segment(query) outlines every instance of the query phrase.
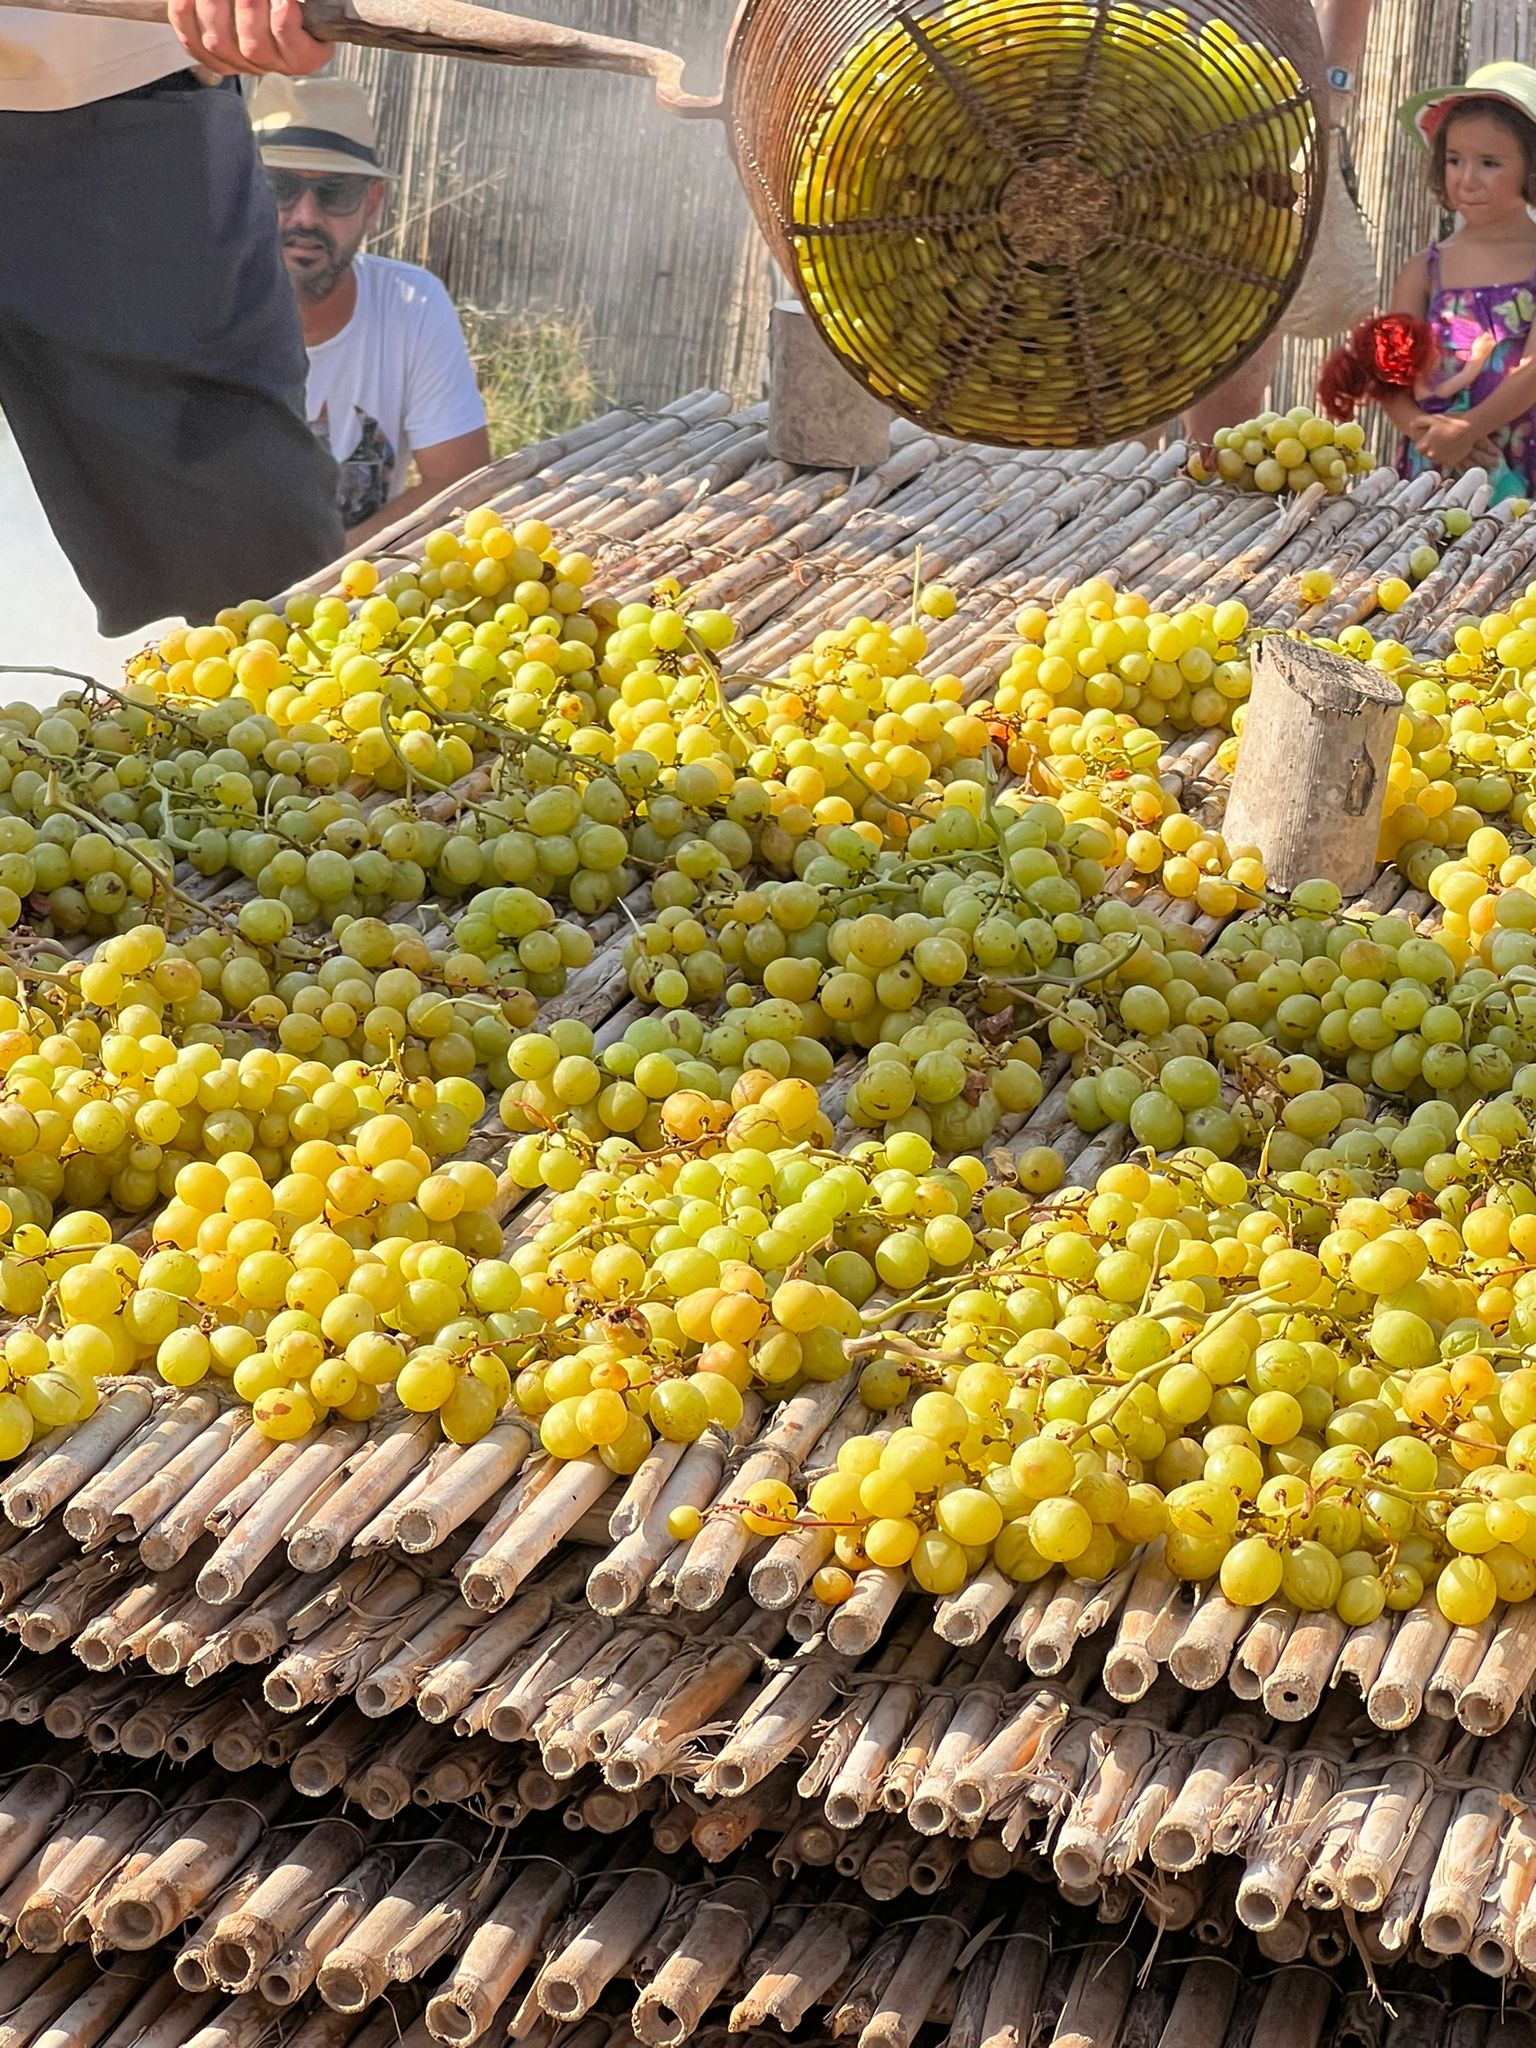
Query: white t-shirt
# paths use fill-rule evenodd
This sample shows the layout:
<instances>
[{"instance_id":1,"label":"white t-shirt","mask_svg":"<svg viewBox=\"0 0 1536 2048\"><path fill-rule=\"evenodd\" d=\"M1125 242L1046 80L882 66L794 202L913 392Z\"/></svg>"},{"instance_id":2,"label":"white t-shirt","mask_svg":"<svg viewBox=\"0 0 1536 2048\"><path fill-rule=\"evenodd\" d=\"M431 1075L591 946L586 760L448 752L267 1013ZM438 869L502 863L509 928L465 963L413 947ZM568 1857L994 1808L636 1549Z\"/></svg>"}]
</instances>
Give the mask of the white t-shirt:
<instances>
[{"instance_id":1,"label":"white t-shirt","mask_svg":"<svg viewBox=\"0 0 1536 2048\"><path fill-rule=\"evenodd\" d=\"M71 17L0 3L0 112L52 112L77 107L147 84L189 66L190 59L169 27L107 18Z\"/></svg>"},{"instance_id":2,"label":"white t-shirt","mask_svg":"<svg viewBox=\"0 0 1536 2048\"><path fill-rule=\"evenodd\" d=\"M341 468L341 514L348 529L372 517L407 486L411 452L471 433L485 424L485 413L457 313L441 281L422 268L364 253L354 260L358 299L350 321L337 335L310 348L306 406L312 430L327 443Z\"/></svg>"}]
</instances>

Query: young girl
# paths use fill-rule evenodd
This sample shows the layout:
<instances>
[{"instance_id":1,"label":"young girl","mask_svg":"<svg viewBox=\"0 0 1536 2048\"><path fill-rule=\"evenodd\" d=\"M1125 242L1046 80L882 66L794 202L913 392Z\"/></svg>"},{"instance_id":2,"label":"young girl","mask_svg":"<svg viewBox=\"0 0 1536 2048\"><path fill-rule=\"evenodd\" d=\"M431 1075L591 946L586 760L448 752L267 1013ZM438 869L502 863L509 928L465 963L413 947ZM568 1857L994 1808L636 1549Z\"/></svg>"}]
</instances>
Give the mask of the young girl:
<instances>
[{"instance_id":1,"label":"young girl","mask_svg":"<svg viewBox=\"0 0 1536 2048\"><path fill-rule=\"evenodd\" d=\"M1478 463L1495 475L1497 496L1536 496L1536 226L1528 209L1536 200L1536 69L1505 61L1480 68L1459 88L1426 95L1402 109L1406 124L1430 148L1430 188L1464 223L1444 244L1435 244L1407 266L1394 287L1391 309L1428 322L1441 346L1438 371L1428 383L1381 397L1383 408L1404 433L1397 468L1406 477L1431 469L1454 473Z\"/></svg>"}]
</instances>

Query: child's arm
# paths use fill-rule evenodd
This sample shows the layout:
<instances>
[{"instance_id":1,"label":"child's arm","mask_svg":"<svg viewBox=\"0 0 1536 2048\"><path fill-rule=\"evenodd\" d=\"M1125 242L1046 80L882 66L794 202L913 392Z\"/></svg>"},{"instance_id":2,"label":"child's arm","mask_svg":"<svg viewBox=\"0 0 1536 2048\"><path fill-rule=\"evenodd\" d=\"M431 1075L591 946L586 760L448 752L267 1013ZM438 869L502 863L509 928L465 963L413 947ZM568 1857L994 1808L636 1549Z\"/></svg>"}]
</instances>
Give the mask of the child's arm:
<instances>
[{"instance_id":1,"label":"child's arm","mask_svg":"<svg viewBox=\"0 0 1536 2048\"><path fill-rule=\"evenodd\" d=\"M1439 380L1431 378L1422 380L1413 388L1416 399L1431 397L1444 400L1457 395L1473 384L1496 346L1493 335L1485 331L1478 336L1464 365L1449 376Z\"/></svg>"},{"instance_id":2,"label":"child's arm","mask_svg":"<svg viewBox=\"0 0 1536 2048\"><path fill-rule=\"evenodd\" d=\"M1474 442L1511 423L1536 408L1536 330L1527 336L1520 361L1490 395L1465 415L1465 425Z\"/></svg>"}]
</instances>

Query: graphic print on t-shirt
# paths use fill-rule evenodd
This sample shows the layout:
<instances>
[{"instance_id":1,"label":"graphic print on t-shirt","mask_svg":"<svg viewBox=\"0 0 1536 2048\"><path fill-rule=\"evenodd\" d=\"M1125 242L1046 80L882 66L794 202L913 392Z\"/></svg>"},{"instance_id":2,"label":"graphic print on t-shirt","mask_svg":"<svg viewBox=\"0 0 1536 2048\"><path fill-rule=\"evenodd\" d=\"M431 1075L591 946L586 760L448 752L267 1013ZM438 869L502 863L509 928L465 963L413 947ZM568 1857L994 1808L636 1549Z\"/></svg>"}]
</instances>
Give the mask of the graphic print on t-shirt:
<instances>
[{"instance_id":1,"label":"graphic print on t-shirt","mask_svg":"<svg viewBox=\"0 0 1536 2048\"><path fill-rule=\"evenodd\" d=\"M396 451L376 420L360 407L353 406L358 435L351 453L338 461L338 503L344 527L348 530L376 515L388 503L397 460ZM328 430L327 412L323 409L320 419L312 424L312 430L324 445L335 446Z\"/></svg>"}]
</instances>

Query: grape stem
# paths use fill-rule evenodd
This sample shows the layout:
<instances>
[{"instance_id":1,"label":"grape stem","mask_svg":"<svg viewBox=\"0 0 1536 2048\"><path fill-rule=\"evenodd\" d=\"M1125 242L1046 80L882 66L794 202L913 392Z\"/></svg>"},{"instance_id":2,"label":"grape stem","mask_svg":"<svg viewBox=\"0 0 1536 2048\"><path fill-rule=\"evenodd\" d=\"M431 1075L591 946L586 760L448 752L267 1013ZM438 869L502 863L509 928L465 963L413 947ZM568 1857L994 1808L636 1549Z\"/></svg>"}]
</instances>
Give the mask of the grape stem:
<instances>
[{"instance_id":1,"label":"grape stem","mask_svg":"<svg viewBox=\"0 0 1536 2048\"><path fill-rule=\"evenodd\" d=\"M57 770L49 778L47 800L49 807L74 818L109 838L136 863L147 871L166 896L180 902L201 919L206 918L206 907L182 890L172 876L141 852L112 822L73 803L63 796Z\"/></svg>"}]
</instances>

